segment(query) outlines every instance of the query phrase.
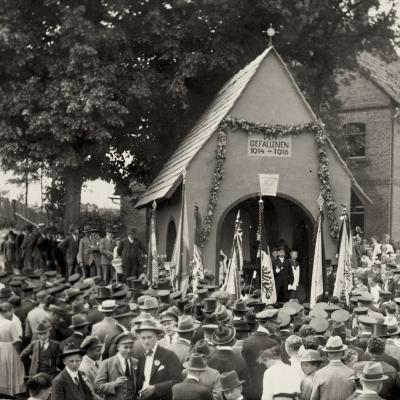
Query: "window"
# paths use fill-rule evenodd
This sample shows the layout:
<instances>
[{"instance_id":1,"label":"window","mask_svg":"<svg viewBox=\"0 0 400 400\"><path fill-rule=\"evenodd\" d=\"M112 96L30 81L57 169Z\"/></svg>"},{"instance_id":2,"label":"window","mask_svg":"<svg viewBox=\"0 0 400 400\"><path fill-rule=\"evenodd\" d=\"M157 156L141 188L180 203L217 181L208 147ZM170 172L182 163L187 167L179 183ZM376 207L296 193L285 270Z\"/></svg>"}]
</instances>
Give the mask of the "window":
<instances>
[{"instance_id":1,"label":"window","mask_svg":"<svg viewBox=\"0 0 400 400\"><path fill-rule=\"evenodd\" d=\"M366 129L366 125L363 123L348 123L343 126L344 131L347 139L347 143L349 148L349 157L365 157L366 153L365 149L366 145L365 139Z\"/></svg>"},{"instance_id":2,"label":"window","mask_svg":"<svg viewBox=\"0 0 400 400\"><path fill-rule=\"evenodd\" d=\"M364 206L359 198L353 190L351 192L351 210L350 214L351 224L354 229L357 225L358 226L364 231L364 221L365 215L364 217L365 211Z\"/></svg>"}]
</instances>

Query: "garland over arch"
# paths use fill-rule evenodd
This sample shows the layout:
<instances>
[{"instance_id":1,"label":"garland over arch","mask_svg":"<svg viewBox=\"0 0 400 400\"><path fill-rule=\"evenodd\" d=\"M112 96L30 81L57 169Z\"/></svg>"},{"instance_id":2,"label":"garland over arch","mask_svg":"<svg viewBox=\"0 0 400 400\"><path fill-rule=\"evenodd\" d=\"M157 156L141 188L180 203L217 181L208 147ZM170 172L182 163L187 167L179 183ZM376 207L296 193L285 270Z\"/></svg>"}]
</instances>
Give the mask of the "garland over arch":
<instances>
[{"instance_id":1,"label":"garland over arch","mask_svg":"<svg viewBox=\"0 0 400 400\"><path fill-rule=\"evenodd\" d=\"M210 194L206 213L201 230L200 240L201 247L204 247L209 238L217 205L218 194L223 182L224 172L224 164L226 157L227 134L229 129L233 131L243 131L249 135L254 134L262 134L267 138L275 138L291 136L295 137L305 133L313 132L317 146L317 155L319 163L318 175L320 183L321 192L323 197L330 231L332 238L337 239L339 233L340 225L337 213L337 207L330 180L329 161L326 150L327 137L325 133L324 128L321 124L315 122L293 125L269 124L262 124L250 122L243 119L238 119L231 116L226 116L221 122L218 127L218 139L217 143L215 167L209 192Z\"/></svg>"}]
</instances>

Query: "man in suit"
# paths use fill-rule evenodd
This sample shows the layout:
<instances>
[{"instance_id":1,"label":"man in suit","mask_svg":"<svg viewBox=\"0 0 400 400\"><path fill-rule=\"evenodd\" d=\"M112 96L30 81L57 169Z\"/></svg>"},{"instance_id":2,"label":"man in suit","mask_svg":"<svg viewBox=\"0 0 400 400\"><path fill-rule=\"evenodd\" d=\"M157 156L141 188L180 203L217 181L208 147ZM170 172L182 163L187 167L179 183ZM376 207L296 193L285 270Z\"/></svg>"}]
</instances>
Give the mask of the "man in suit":
<instances>
[{"instance_id":1,"label":"man in suit","mask_svg":"<svg viewBox=\"0 0 400 400\"><path fill-rule=\"evenodd\" d=\"M381 391L383 383L387 380L387 376L383 374L382 366L378 363L371 362L366 364L362 372L358 374L361 384L363 389L357 398L361 400L383 400L383 398L378 395Z\"/></svg>"},{"instance_id":2,"label":"man in suit","mask_svg":"<svg viewBox=\"0 0 400 400\"><path fill-rule=\"evenodd\" d=\"M105 400L125 400L134 398L136 391L136 378L135 371L137 367L137 360L132 357L131 355L134 343L134 338L132 334L128 332L127 333L123 333L117 337L116 342L118 350L117 354L103 361L95 380L94 387L95 392L100 395L104 395Z\"/></svg>"},{"instance_id":3,"label":"man in suit","mask_svg":"<svg viewBox=\"0 0 400 400\"><path fill-rule=\"evenodd\" d=\"M77 263L77 256L79 248L79 227L75 225L70 225L69 230L69 235L63 240L58 244L58 248L62 251L65 256L68 272L68 276L72 275L75 271Z\"/></svg>"},{"instance_id":4,"label":"man in suit","mask_svg":"<svg viewBox=\"0 0 400 400\"><path fill-rule=\"evenodd\" d=\"M217 370L220 374L234 370L237 372L241 380L247 380L248 376L247 366L243 357L238 349L234 347L236 340L236 331L233 326L221 323L212 335L212 342L215 347L216 345L216 351L211 354L208 360L208 366Z\"/></svg>"},{"instance_id":5,"label":"man in suit","mask_svg":"<svg viewBox=\"0 0 400 400\"><path fill-rule=\"evenodd\" d=\"M279 248L278 256L272 262L273 272L275 281L276 293L278 302L286 302L288 299L288 285L292 285L294 279L292 269L289 263L285 258L285 250L284 246Z\"/></svg>"},{"instance_id":6,"label":"man in suit","mask_svg":"<svg viewBox=\"0 0 400 400\"><path fill-rule=\"evenodd\" d=\"M313 400L329 400L333 399L338 400L346 400L354 391L353 383L349 379L353 372L350 368L343 364L341 359L347 346L343 344L342 339L338 336L331 336L322 350L327 353L328 361L328 365L315 372L315 377L310 399Z\"/></svg>"},{"instance_id":7,"label":"man in suit","mask_svg":"<svg viewBox=\"0 0 400 400\"><path fill-rule=\"evenodd\" d=\"M121 333L120 331L116 329L117 321L113 318L113 314L116 308L116 304L115 300L109 300L104 300L100 306L98 307L98 311L104 314L104 319L101 321L93 325L92 328L91 334L98 337L104 343L106 336L110 336L114 331Z\"/></svg>"},{"instance_id":8,"label":"man in suit","mask_svg":"<svg viewBox=\"0 0 400 400\"><path fill-rule=\"evenodd\" d=\"M191 339L195 330L196 330L198 326L194 324L193 318L188 315L183 315L180 319L177 327L178 337L177 341L169 346L169 350L173 351L177 356L181 364L182 365L188 358L190 354L191 346Z\"/></svg>"},{"instance_id":9,"label":"man in suit","mask_svg":"<svg viewBox=\"0 0 400 400\"><path fill-rule=\"evenodd\" d=\"M244 381L239 379L238 375L236 371L233 370L228 372L221 374L220 381L220 389L223 394L223 398L227 400L245 400L242 393L243 389L243 385Z\"/></svg>"},{"instance_id":10,"label":"man in suit","mask_svg":"<svg viewBox=\"0 0 400 400\"><path fill-rule=\"evenodd\" d=\"M49 375L53 378L57 375L57 359L59 351L59 342L56 341L49 338L50 334L50 326L44 322L42 322L37 326L35 333L37 334L38 340L33 340L22 352L20 356L23 361L26 359L30 358L29 376L33 376L38 373L45 373Z\"/></svg>"},{"instance_id":11,"label":"man in suit","mask_svg":"<svg viewBox=\"0 0 400 400\"><path fill-rule=\"evenodd\" d=\"M24 230L24 239L21 245L21 253L23 261L23 269L33 269L34 267L33 253L36 242L38 237L36 233L33 232L33 225L27 224Z\"/></svg>"},{"instance_id":12,"label":"man in suit","mask_svg":"<svg viewBox=\"0 0 400 400\"><path fill-rule=\"evenodd\" d=\"M77 314L72 316L71 322L72 322L69 328L73 330L72 334L60 343L61 350L69 343L74 343L75 347L80 348L81 345L87 334L87 328L89 324L86 318L83 314Z\"/></svg>"},{"instance_id":13,"label":"man in suit","mask_svg":"<svg viewBox=\"0 0 400 400\"><path fill-rule=\"evenodd\" d=\"M204 355L193 353L190 358L189 361L184 363L184 367L188 372L187 376L184 381L173 386L172 391L172 400L186 400L189 398L192 400L212 400L213 398L210 389L200 383L200 378L203 372L207 371L208 369L207 363Z\"/></svg>"},{"instance_id":14,"label":"man in suit","mask_svg":"<svg viewBox=\"0 0 400 400\"><path fill-rule=\"evenodd\" d=\"M93 400L93 395L85 380L84 374L78 370L82 360L83 351L79 348L76 347L74 343L68 343L62 350L61 357L65 367L56 377L53 381L51 400Z\"/></svg>"},{"instance_id":15,"label":"man in suit","mask_svg":"<svg viewBox=\"0 0 400 400\"><path fill-rule=\"evenodd\" d=\"M257 361L260 355L267 349L272 348L277 345L277 341L272 338L271 335L266 326L270 322L271 318L275 318L278 314L278 310L266 310L267 312L263 311L266 316L265 323L260 323L257 331L243 341L242 352L243 358L245 359L249 374L249 379L248 386L249 390L247 396L249 400L261 399L263 380L263 375L265 371L265 367L264 364L259 364Z\"/></svg>"},{"instance_id":16,"label":"man in suit","mask_svg":"<svg viewBox=\"0 0 400 400\"><path fill-rule=\"evenodd\" d=\"M117 254L122 260L122 268L125 279L132 276L138 278L141 273L141 259L142 253L146 254L146 250L142 243L136 236L136 229L130 229L127 238L123 239L120 243L117 249Z\"/></svg>"},{"instance_id":17,"label":"man in suit","mask_svg":"<svg viewBox=\"0 0 400 400\"><path fill-rule=\"evenodd\" d=\"M94 253L98 248L94 235L93 236L94 231L90 226L86 225L83 229L84 236L80 239L78 252L77 257L77 261L81 269L81 272L84 278L89 277L90 275L91 268L94 263Z\"/></svg>"},{"instance_id":18,"label":"man in suit","mask_svg":"<svg viewBox=\"0 0 400 400\"><path fill-rule=\"evenodd\" d=\"M137 386L140 399L145 400L169 400L172 396L172 387L182 380L180 363L175 353L158 345L158 336L162 333L162 329L153 320L145 320L136 330L146 352L144 355L139 358L137 373Z\"/></svg>"},{"instance_id":19,"label":"man in suit","mask_svg":"<svg viewBox=\"0 0 400 400\"><path fill-rule=\"evenodd\" d=\"M94 385L96 377L98 373L101 360L103 344L100 341L96 336L87 336L81 344L80 349L86 352L79 367L79 371L83 372L86 378L86 382L93 394L95 399L99 400L103 398L95 394L94 389Z\"/></svg>"},{"instance_id":20,"label":"man in suit","mask_svg":"<svg viewBox=\"0 0 400 400\"><path fill-rule=\"evenodd\" d=\"M113 229L110 227L106 227L106 236L100 239L99 246L100 253L101 257L101 266L103 279L106 285L108 285L112 277L112 273L111 262L113 258L113 251L115 246L115 242L113 238Z\"/></svg>"}]
</instances>

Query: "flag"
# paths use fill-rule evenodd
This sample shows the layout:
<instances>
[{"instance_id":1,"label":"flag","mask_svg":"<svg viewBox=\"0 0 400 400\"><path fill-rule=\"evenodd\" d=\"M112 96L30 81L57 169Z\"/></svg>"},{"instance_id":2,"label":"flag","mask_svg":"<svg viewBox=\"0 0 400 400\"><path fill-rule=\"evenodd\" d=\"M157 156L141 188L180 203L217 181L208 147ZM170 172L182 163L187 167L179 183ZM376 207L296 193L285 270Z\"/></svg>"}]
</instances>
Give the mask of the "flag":
<instances>
[{"instance_id":1,"label":"flag","mask_svg":"<svg viewBox=\"0 0 400 400\"><path fill-rule=\"evenodd\" d=\"M317 220L317 233L315 242L315 246L313 264L312 277L310 299L310 306L312 309L315 305L319 297L323 296L325 292L326 279L325 262L324 244L323 235L323 219L322 206L321 210Z\"/></svg>"},{"instance_id":2,"label":"flag","mask_svg":"<svg viewBox=\"0 0 400 400\"><path fill-rule=\"evenodd\" d=\"M228 258L225 254L222 249L220 249L219 256L219 269L218 286L222 285L224 281L224 277L227 272L227 262Z\"/></svg>"},{"instance_id":3,"label":"flag","mask_svg":"<svg viewBox=\"0 0 400 400\"><path fill-rule=\"evenodd\" d=\"M188 288L189 278L189 264L190 260L189 243L188 226L186 202L185 191L185 180L186 170L183 174L182 191L182 196L180 217L176 240L175 243L171 260L171 267L176 269L174 278L175 282L174 289L182 291L182 297L185 297Z\"/></svg>"},{"instance_id":4,"label":"flag","mask_svg":"<svg viewBox=\"0 0 400 400\"><path fill-rule=\"evenodd\" d=\"M194 239L194 245L192 261L192 283L193 293L196 298L197 296L197 291L199 279L204 279L204 267L202 261L202 253L200 245L201 221L201 217L198 206L196 203L194 212L195 216L196 225Z\"/></svg>"},{"instance_id":5,"label":"flag","mask_svg":"<svg viewBox=\"0 0 400 400\"><path fill-rule=\"evenodd\" d=\"M265 228L264 219L264 204L262 199L260 197L259 204L259 224L257 234L257 239L259 242L259 246L257 254L257 258L260 259L261 281L261 289L262 301L266 304L272 304L276 303L277 299L276 290L273 272L272 263L267 244L266 232Z\"/></svg>"},{"instance_id":6,"label":"flag","mask_svg":"<svg viewBox=\"0 0 400 400\"><path fill-rule=\"evenodd\" d=\"M351 263L352 253L352 238L349 232L348 220L347 215L344 215L342 221L339 238L339 254L337 271L336 278L333 295L340 299L343 293L346 299L346 303L349 304L349 296L353 285L352 282L352 267Z\"/></svg>"},{"instance_id":7,"label":"flag","mask_svg":"<svg viewBox=\"0 0 400 400\"><path fill-rule=\"evenodd\" d=\"M147 264L148 268L149 280L152 283L157 283L159 270L158 267L158 256L157 252L156 231L156 221L155 223L156 215L156 202L154 201L152 206L150 226L150 235L148 247L148 257Z\"/></svg>"},{"instance_id":8,"label":"flag","mask_svg":"<svg viewBox=\"0 0 400 400\"><path fill-rule=\"evenodd\" d=\"M236 218L234 235L232 249L227 272L222 290L226 291L232 295L237 299L241 298L240 297L240 272L243 266L242 243L242 233L240 217L240 211L239 211Z\"/></svg>"}]
</instances>

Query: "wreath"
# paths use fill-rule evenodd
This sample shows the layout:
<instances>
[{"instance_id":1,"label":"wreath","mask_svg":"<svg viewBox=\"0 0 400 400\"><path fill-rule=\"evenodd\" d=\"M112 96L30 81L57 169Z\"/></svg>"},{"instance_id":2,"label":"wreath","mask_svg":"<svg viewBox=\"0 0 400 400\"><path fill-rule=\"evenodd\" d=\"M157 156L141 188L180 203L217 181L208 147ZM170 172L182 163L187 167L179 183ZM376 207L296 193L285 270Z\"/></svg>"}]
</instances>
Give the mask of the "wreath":
<instances>
[{"instance_id":1,"label":"wreath","mask_svg":"<svg viewBox=\"0 0 400 400\"><path fill-rule=\"evenodd\" d=\"M218 139L217 143L215 167L209 192L210 194L206 213L203 224L201 229L200 242L201 247L204 247L209 237L217 205L217 200L219 191L223 182L224 166L226 155L227 133L228 129L235 131L242 131L250 135L255 134L262 134L267 138L275 138L291 136L295 137L302 134L311 132L314 134L317 146L317 153L319 164L318 175L327 218L332 238L337 239L339 233L340 225L337 213L337 208L330 180L329 161L326 150L327 137L322 125L314 122L294 125L270 124L263 124L255 123L240 119L230 116L226 116L221 122L218 127Z\"/></svg>"}]
</instances>

